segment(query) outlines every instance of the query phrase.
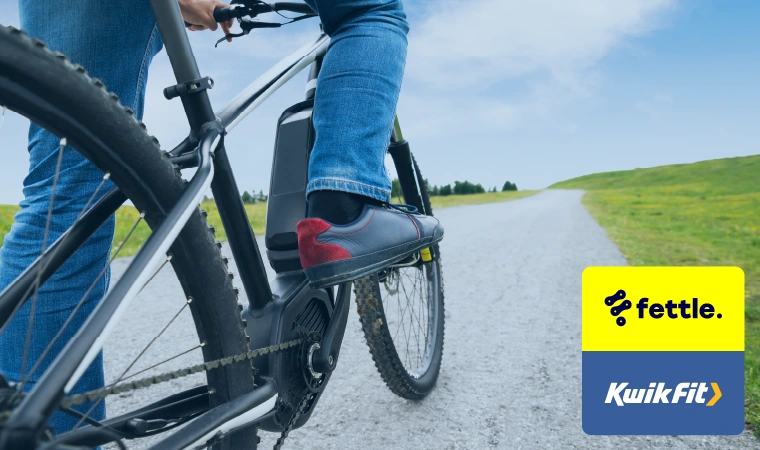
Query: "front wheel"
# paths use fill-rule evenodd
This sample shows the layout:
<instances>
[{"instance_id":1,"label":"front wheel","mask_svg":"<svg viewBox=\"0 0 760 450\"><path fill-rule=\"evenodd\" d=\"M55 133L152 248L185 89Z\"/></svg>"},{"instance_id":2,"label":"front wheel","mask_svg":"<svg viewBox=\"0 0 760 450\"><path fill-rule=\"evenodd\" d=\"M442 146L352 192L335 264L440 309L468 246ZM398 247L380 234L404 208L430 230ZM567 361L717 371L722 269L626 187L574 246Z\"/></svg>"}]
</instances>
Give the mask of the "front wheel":
<instances>
[{"instance_id":1,"label":"front wheel","mask_svg":"<svg viewBox=\"0 0 760 450\"><path fill-rule=\"evenodd\" d=\"M389 389L403 398L415 400L424 398L433 388L438 378L442 356L444 333L444 295L440 253L437 243L432 250L433 260L427 261L420 255L354 282L357 306L367 343L378 370ZM433 215L427 190L416 161L412 159L414 169L413 180L411 172L397 166L401 186L416 186L426 214ZM403 176L409 176L410 180L402 180ZM410 199L405 199L407 203L415 203Z\"/></svg>"}]
</instances>

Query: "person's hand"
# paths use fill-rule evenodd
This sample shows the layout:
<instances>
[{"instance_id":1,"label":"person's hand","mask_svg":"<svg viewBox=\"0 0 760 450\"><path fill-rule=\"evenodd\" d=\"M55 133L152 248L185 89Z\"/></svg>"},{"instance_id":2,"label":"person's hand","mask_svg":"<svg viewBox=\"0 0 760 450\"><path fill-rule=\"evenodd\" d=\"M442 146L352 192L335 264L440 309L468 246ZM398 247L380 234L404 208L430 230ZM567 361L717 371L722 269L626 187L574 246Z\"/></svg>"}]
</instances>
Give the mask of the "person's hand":
<instances>
[{"instance_id":1,"label":"person's hand","mask_svg":"<svg viewBox=\"0 0 760 450\"><path fill-rule=\"evenodd\" d=\"M208 29L214 31L216 30L218 25L213 16L214 9L218 7L229 7L229 5L218 0L179 0L179 4L183 18L188 23L193 24L188 28L193 31L200 31ZM224 33L229 35L232 21L229 21L220 23Z\"/></svg>"}]
</instances>

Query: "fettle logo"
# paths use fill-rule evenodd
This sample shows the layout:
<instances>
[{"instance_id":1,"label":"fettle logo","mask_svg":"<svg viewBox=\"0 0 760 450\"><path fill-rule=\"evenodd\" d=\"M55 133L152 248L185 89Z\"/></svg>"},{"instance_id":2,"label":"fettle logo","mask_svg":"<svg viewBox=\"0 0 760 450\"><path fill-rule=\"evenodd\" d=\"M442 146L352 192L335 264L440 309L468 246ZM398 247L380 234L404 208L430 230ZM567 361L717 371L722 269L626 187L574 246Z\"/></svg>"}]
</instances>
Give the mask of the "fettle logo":
<instances>
[{"instance_id":1,"label":"fettle logo","mask_svg":"<svg viewBox=\"0 0 760 450\"><path fill-rule=\"evenodd\" d=\"M648 388L628 388L629 383L625 382L621 383L612 382L609 387L605 401L606 405L614 402L618 407L627 404L679 404L683 398L683 403L705 404L709 407L714 406L723 395L717 382L708 383L702 382L685 382L677 384L674 389L666 389L666 383L649 383ZM713 391L713 395L708 402L704 397L711 387Z\"/></svg>"},{"instance_id":2,"label":"fettle logo","mask_svg":"<svg viewBox=\"0 0 760 450\"><path fill-rule=\"evenodd\" d=\"M626 319L619 315L624 311L630 309L632 306L632 301L625 299L626 295L625 291L621 289L611 296L605 297L605 304L609 307L611 307L610 310L611 315L617 317L616 324L621 327L626 324ZM623 300L624 301L617 306L613 305L619 300Z\"/></svg>"},{"instance_id":3,"label":"fettle logo","mask_svg":"<svg viewBox=\"0 0 760 450\"><path fill-rule=\"evenodd\" d=\"M713 304L706 302L700 302L699 298L695 297L690 300L685 300L675 301L670 299L663 303L651 302L649 297L643 297L636 303L637 315L638 320L647 318L658 319L664 318L673 319L710 319L714 318L719 319L723 319L723 314L717 312ZM627 299L625 290L620 289L614 294L605 298L604 302L606 306L610 307L610 314L616 318L616 324L621 327L627 323L626 318L620 315L625 311L633 308L633 303ZM615 306L619 300L623 301Z\"/></svg>"}]
</instances>

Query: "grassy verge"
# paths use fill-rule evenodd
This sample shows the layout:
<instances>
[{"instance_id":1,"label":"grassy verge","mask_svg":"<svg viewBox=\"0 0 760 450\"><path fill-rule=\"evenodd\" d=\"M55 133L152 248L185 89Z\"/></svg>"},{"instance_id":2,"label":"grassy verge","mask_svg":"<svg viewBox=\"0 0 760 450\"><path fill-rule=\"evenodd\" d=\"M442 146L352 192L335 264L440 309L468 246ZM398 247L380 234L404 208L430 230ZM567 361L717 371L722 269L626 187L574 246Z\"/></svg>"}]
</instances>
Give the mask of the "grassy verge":
<instances>
[{"instance_id":1,"label":"grassy verge","mask_svg":"<svg viewBox=\"0 0 760 450\"><path fill-rule=\"evenodd\" d=\"M745 357L746 421L757 433L760 428L760 180L760 155L748 157L724 159L688 164L590 175L554 184L551 188L578 188L588 190L583 201L588 210L605 229L632 265L735 265L744 269L746 282L746 344Z\"/></svg>"},{"instance_id":2,"label":"grassy verge","mask_svg":"<svg viewBox=\"0 0 760 450\"><path fill-rule=\"evenodd\" d=\"M432 203L434 209L471 204L477 204L506 201L521 198L533 194L538 191L517 191L464 195L455 195L443 197L433 197ZM117 223L115 232L113 253L125 239L138 219L136 208L130 206L126 206L119 209L116 214ZM141 222L133 232L130 238L119 252L119 256L130 256L136 253L150 234L150 230L145 222ZM253 230L256 235L261 235L265 232L266 214L266 202L256 204L247 204L245 207ZM211 200L201 204L201 209L206 210L209 224L215 227L217 240L226 240L226 234L223 228L216 204ZM0 247L5 235L9 231L13 221L13 217L19 207L10 205L0 205Z\"/></svg>"},{"instance_id":3,"label":"grassy verge","mask_svg":"<svg viewBox=\"0 0 760 450\"><path fill-rule=\"evenodd\" d=\"M431 198L432 207L434 211L438 209L463 205L480 204L514 200L534 194L539 191L531 190L524 191L512 191L489 193L466 195L436 196Z\"/></svg>"},{"instance_id":4,"label":"grassy verge","mask_svg":"<svg viewBox=\"0 0 760 450\"><path fill-rule=\"evenodd\" d=\"M126 206L119 209L116 214L117 220L117 224L115 233L113 253L121 242L125 239L132 226L137 220L138 214L135 208L130 206ZM245 206L250 223L256 235L262 235L265 229L266 213L266 203L259 203L257 204L246 204ZM119 256L131 256L136 253L150 234L150 230L143 221L137 228L124 247L119 253ZM215 228L216 238L223 241L227 239L216 204L211 200L201 204L200 208L206 211L209 224Z\"/></svg>"}]
</instances>

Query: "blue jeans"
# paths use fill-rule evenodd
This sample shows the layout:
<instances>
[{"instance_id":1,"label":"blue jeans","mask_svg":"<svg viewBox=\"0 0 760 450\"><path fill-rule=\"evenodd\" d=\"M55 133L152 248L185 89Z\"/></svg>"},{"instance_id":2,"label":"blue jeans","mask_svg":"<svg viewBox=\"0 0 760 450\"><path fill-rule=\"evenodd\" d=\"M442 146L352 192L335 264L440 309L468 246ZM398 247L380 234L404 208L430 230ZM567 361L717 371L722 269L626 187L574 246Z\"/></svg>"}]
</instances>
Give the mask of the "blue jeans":
<instances>
[{"instance_id":1,"label":"blue jeans","mask_svg":"<svg viewBox=\"0 0 760 450\"><path fill-rule=\"evenodd\" d=\"M317 10L332 41L318 80L314 117L317 138L310 163L308 190L331 189L360 194L384 201L389 199L390 185L383 163L390 135L405 62L408 27L400 0L306 0ZM19 0L22 27L27 33L44 41L52 50L61 52L86 68L92 77L98 78L141 118L149 64L162 47L162 42L148 1L76 0L65 2ZM58 155L58 139L35 125L31 125L29 132L30 169L24 183L24 200L0 252L0 290L11 282L40 254ZM40 288L25 376L107 263L113 238L115 222L113 216ZM56 240L73 222L101 182L103 173L69 147L63 155L47 246ZM31 305L30 300L18 313L0 339L0 371L11 380L19 381ZM102 298L108 287L108 273L95 283L83 306L50 353L31 377L27 389L31 388ZM104 385L103 361L100 354L71 393L96 389ZM77 420L57 412L52 421L56 432L68 431ZM105 405L102 401L91 416L96 419L105 418ZM109 182L99 190L101 196L111 187ZM76 408L81 411L90 410L91 403Z\"/></svg>"}]
</instances>

